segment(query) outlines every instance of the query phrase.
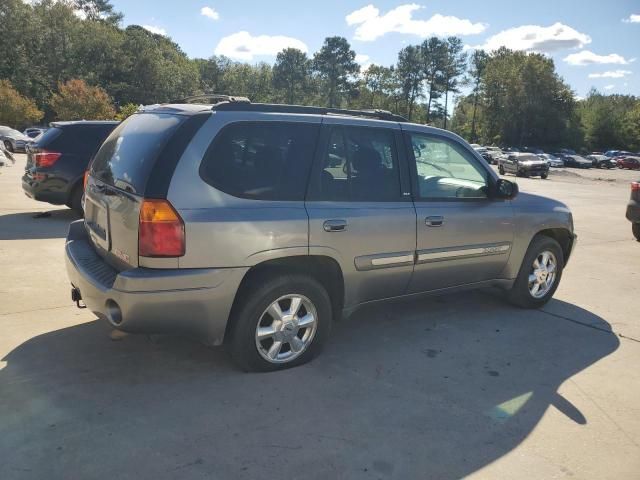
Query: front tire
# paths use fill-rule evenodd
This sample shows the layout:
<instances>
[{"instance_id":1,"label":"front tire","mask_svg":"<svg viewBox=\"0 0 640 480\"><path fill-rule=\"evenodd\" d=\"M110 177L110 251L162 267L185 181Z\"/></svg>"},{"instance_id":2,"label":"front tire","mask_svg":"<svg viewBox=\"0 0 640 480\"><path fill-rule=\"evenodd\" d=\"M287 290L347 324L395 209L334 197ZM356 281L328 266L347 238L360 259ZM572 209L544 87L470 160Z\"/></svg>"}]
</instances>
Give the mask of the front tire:
<instances>
[{"instance_id":1,"label":"front tire","mask_svg":"<svg viewBox=\"0 0 640 480\"><path fill-rule=\"evenodd\" d=\"M548 173L543 173L542 175L541 173L541 178L543 179L547 179L548 177Z\"/></svg>"},{"instance_id":2,"label":"front tire","mask_svg":"<svg viewBox=\"0 0 640 480\"><path fill-rule=\"evenodd\" d=\"M632 226L632 230L633 234L636 239L636 240L640 242L640 223L633 223Z\"/></svg>"},{"instance_id":3,"label":"front tire","mask_svg":"<svg viewBox=\"0 0 640 480\"><path fill-rule=\"evenodd\" d=\"M332 321L332 310L330 298L325 288L316 280L306 275L281 273L255 277L240 294L239 303L232 314L230 336L227 346L233 360L245 371L265 372L284 369L307 363L320 352L330 333Z\"/></svg>"},{"instance_id":4,"label":"front tire","mask_svg":"<svg viewBox=\"0 0 640 480\"><path fill-rule=\"evenodd\" d=\"M5 139L4 144L6 149L11 153L15 153L14 150L13 146L10 141L6 140Z\"/></svg>"},{"instance_id":5,"label":"front tire","mask_svg":"<svg viewBox=\"0 0 640 480\"><path fill-rule=\"evenodd\" d=\"M558 287L562 275L564 264L564 258L562 250L557 241L547 236L537 235L532 241L524 258L515 282L508 294L508 298L511 303L522 308L540 308L550 300Z\"/></svg>"}]
</instances>

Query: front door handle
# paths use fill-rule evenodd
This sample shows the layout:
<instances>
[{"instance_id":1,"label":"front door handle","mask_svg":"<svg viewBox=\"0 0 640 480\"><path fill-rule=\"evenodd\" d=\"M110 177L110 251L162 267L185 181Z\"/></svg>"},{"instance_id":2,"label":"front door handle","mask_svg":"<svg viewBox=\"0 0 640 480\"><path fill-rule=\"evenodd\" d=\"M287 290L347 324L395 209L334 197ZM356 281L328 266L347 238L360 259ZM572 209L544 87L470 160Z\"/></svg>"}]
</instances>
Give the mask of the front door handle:
<instances>
[{"instance_id":1,"label":"front door handle","mask_svg":"<svg viewBox=\"0 0 640 480\"><path fill-rule=\"evenodd\" d=\"M335 219L337 220L328 220L323 223L323 227L324 231L329 232L338 232L345 231L347 226L346 220L341 220Z\"/></svg>"},{"instance_id":2,"label":"front door handle","mask_svg":"<svg viewBox=\"0 0 640 480\"><path fill-rule=\"evenodd\" d=\"M425 222L426 225L432 227L439 227L443 225L444 223L444 217L442 216L428 216L430 217L426 217Z\"/></svg>"}]
</instances>

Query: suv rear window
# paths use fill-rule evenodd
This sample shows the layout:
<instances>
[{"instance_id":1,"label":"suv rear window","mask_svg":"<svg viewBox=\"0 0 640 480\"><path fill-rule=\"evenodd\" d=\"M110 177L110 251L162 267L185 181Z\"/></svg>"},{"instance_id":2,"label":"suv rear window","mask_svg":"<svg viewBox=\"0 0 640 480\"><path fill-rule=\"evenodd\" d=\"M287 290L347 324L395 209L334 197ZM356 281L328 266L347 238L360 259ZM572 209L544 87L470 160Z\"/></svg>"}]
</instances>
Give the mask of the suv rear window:
<instances>
[{"instance_id":1,"label":"suv rear window","mask_svg":"<svg viewBox=\"0 0 640 480\"><path fill-rule=\"evenodd\" d=\"M268 200L303 200L309 171L311 166L319 126L314 124L279 122L239 122L227 126L219 133L206 153L200 168L200 175L206 182L222 191L238 197Z\"/></svg>"},{"instance_id":2,"label":"suv rear window","mask_svg":"<svg viewBox=\"0 0 640 480\"><path fill-rule=\"evenodd\" d=\"M95 156L91 170L94 177L104 182L126 191L140 194L144 192L145 185L159 152L183 121L185 117L170 114L154 113L144 113L133 115L117 127L107 139Z\"/></svg>"}]
</instances>

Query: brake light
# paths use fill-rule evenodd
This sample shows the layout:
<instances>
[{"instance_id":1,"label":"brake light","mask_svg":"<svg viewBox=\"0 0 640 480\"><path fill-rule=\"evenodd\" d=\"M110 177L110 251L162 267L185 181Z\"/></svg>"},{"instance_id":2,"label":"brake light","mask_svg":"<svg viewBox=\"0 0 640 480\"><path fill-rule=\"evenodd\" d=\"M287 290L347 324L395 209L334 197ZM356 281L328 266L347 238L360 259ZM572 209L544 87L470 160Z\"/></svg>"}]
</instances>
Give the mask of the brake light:
<instances>
[{"instance_id":1,"label":"brake light","mask_svg":"<svg viewBox=\"0 0 640 480\"><path fill-rule=\"evenodd\" d=\"M636 191L640 191L640 182L632 182L631 185L631 190L632 192Z\"/></svg>"},{"instance_id":2,"label":"brake light","mask_svg":"<svg viewBox=\"0 0 640 480\"><path fill-rule=\"evenodd\" d=\"M167 200L155 199L145 199L142 204L139 219L139 255L147 257L178 257L185 255L185 232L184 223L176 211Z\"/></svg>"},{"instance_id":3,"label":"brake light","mask_svg":"<svg viewBox=\"0 0 640 480\"><path fill-rule=\"evenodd\" d=\"M45 167L49 167L53 166L60 157L62 153L43 150L39 152L34 154L33 153L34 158L35 166L40 168Z\"/></svg>"},{"instance_id":4,"label":"brake light","mask_svg":"<svg viewBox=\"0 0 640 480\"><path fill-rule=\"evenodd\" d=\"M88 180L89 174L89 170L87 170L84 172L83 185L83 190L86 190L86 188Z\"/></svg>"}]
</instances>

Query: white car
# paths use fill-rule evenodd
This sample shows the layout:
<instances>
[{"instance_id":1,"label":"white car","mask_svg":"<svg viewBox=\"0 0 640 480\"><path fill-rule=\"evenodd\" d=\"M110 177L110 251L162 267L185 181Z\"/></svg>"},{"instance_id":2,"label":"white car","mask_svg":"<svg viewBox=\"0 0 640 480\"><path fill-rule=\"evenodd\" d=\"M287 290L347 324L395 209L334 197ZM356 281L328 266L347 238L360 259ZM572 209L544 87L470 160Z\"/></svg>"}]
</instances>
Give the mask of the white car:
<instances>
[{"instance_id":1,"label":"white car","mask_svg":"<svg viewBox=\"0 0 640 480\"><path fill-rule=\"evenodd\" d=\"M564 167L564 161L560 158L554 155L550 154L540 154L538 155L541 159L545 160L550 167L554 167L559 168Z\"/></svg>"}]
</instances>

